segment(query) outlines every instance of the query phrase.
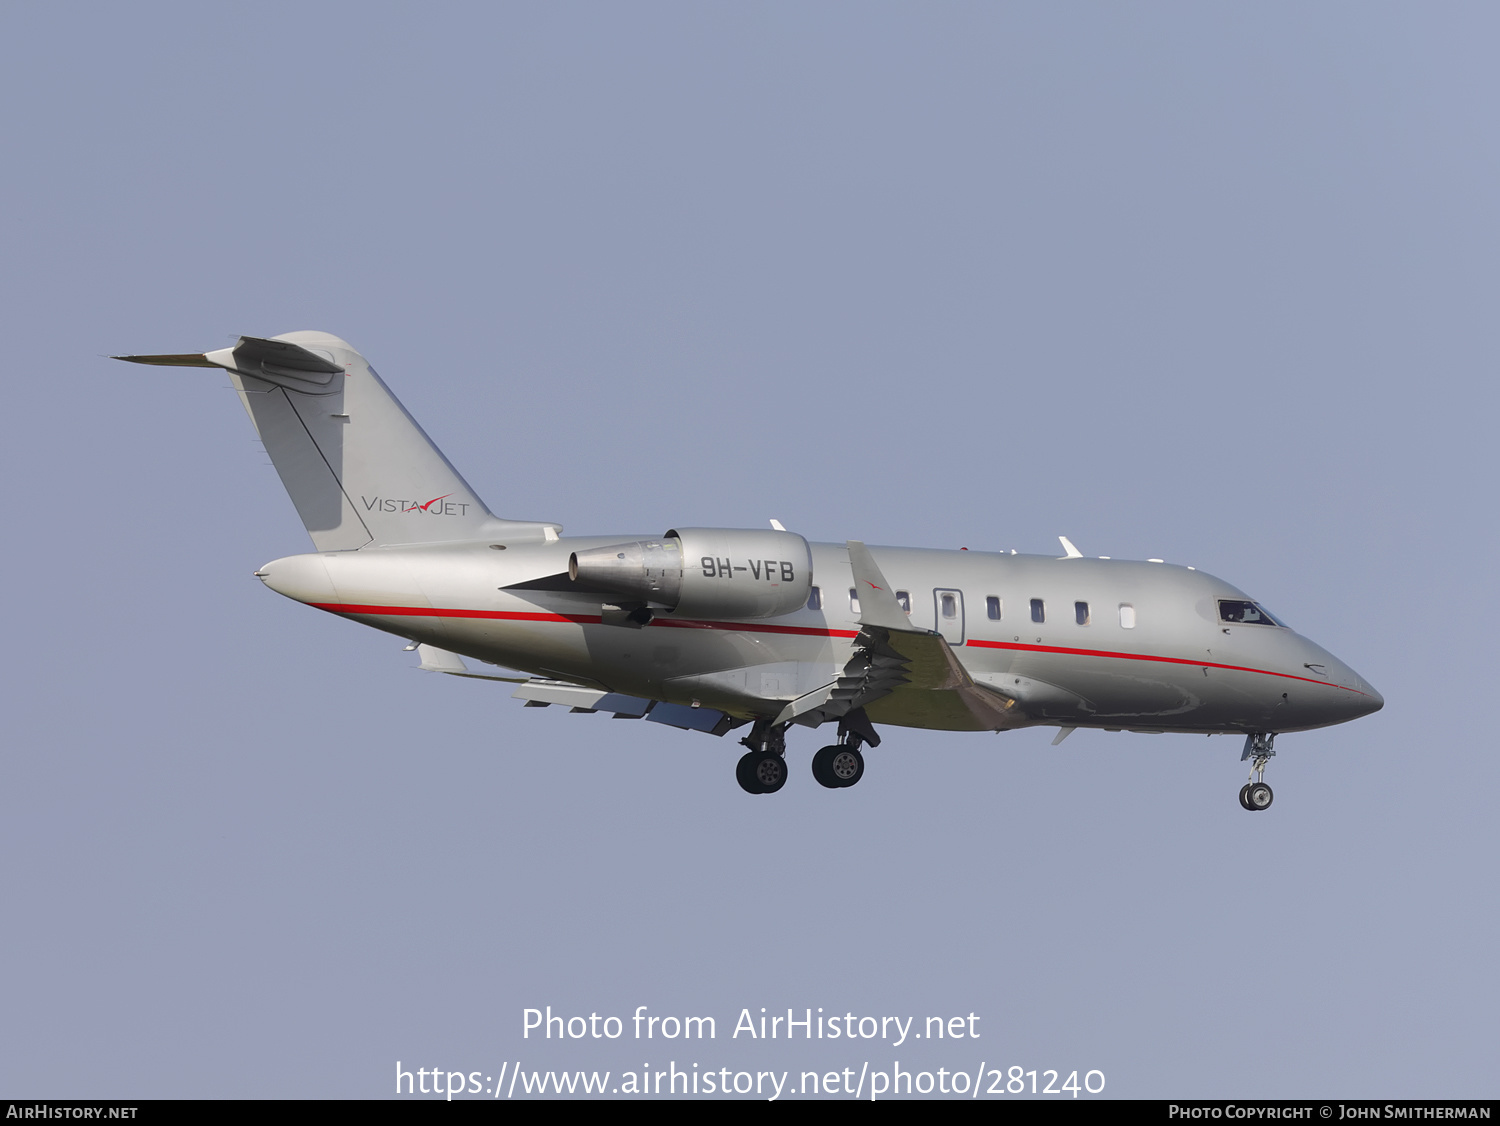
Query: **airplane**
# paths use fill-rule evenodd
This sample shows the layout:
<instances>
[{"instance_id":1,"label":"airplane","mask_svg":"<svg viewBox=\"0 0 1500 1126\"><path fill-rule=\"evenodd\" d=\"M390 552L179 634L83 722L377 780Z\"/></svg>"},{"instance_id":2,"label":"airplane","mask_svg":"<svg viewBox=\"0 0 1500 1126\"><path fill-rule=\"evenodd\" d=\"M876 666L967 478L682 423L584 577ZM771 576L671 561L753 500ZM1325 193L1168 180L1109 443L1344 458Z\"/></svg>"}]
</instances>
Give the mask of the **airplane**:
<instances>
[{"instance_id":1,"label":"airplane","mask_svg":"<svg viewBox=\"0 0 1500 1126\"><path fill-rule=\"evenodd\" d=\"M233 346L206 353L112 357L141 364L226 370L316 549L271 561L253 572L273 592L406 639L426 671L510 683L524 705L636 718L717 736L746 727L736 781L749 794L777 793L787 781L786 736L791 728L834 725L836 740L812 755L813 778L826 789L852 788L865 774L865 750L882 744L877 725L963 731L1058 727L1054 746L1078 729L1244 736L1241 760L1253 763L1239 804L1263 812L1274 798L1263 777L1278 735L1342 723L1380 710L1383 697L1345 663L1292 629L1239 589L1189 566L1085 557L1064 536L1062 557L809 542L772 519L769 529L673 528L660 535L563 537L561 524L496 518L355 349L327 333L303 331L267 338L241 336Z\"/></svg>"}]
</instances>

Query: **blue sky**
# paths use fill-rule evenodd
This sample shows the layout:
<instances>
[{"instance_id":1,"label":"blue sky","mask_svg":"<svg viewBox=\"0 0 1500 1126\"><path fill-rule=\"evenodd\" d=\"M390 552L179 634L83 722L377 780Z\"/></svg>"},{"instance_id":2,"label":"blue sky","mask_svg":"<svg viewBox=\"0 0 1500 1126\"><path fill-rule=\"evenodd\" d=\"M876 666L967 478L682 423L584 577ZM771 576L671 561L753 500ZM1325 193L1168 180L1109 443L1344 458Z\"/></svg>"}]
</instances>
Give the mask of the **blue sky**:
<instances>
[{"instance_id":1,"label":"blue sky","mask_svg":"<svg viewBox=\"0 0 1500 1126\"><path fill-rule=\"evenodd\" d=\"M6 906L0 1089L21 1097L381 1096L399 1060L445 1069L682 1067L1009 1066L1103 1071L1117 1097L1493 1096L1497 1004L1492 622L1497 145L1490 6L1234 5L9 5L0 20L12 56L0 79L7 396L1 455L11 489L7 738L0 763L0 898ZM1233 798L1245 775L1232 740L1040 730L996 736L890 731L857 790L828 794L805 777L814 735L792 744L793 780L776 799L748 799L732 782L733 744L650 726L520 707L501 687L418 674L399 641L277 598L250 572L308 542L225 380L209 371L125 367L108 354L198 350L305 327L340 334L363 352L495 511L590 534L780 521L809 539L1053 552L1061 532L1087 553L1190 563L1239 585L1364 674L1388 700L1376 717L1280 741L1272 812L1249 818ZM741 1008L912 1016L980 1014L982 1038L957 1045L748 1044L724 1038ZM523 1041L524 1008L716 1016L721 1039L700 1048Z\"/></svg>"}]
</instances>

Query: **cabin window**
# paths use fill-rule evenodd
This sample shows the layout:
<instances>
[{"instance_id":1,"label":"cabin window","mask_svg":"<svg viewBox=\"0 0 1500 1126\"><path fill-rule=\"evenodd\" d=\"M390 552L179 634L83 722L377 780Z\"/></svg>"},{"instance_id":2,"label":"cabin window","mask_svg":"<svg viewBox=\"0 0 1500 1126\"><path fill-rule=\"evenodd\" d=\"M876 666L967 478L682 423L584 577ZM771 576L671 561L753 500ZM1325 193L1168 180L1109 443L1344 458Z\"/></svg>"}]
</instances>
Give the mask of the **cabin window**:
<instances>
[{"instance_id":1,"label":"cabin window","mask_svg":"<svg viewBox=\"0 0 1500 1126\"><path fill-rule=\"evenodd\" d=\"M1081 626L1086 626L1090 624L1090 617L1089 604L1084 601L1075 601L1075 619L1077 624Z\"/></svg>"},{"instance_id":2,"label":"cabin window","mask_svg":"<svg viewBox=\"0 0 1500 1126\"><path fill-rule=\"evenodd\" d=\"M902 610L908 614L911 612L909 592L902 590L895 591L895 597Z\"/></svg>"},{"instance_id":3,"label":"cabin window","mask_svg":"<svg viewBox=\"0 0 1500 1126\"><path fill-rule=\"evenodd\" d=\"M857 588L849 588L848 594L850 610L852 613L858 615L861 611Z\"/></svg>"},{"instance_id":4,"label":"cabin window","mask_svg":"<svg viewBox=\"0 0 1500 1126\"><path fill-rule=\"evenodd\" d=\"M1123 603L1119 605L1119 621L1122 628L1129 629L1135 628L1136 622L1136 614L1135 609L1132 604L1125 604Z\"/></svg>"},{"instance_id":5,"label":"cabin window","mask_svg":"<svg viewBox=\"0 0 1500 1126\"><path fill-rule=\"evenodd\" d=\"M1229 600L1220 600L1218 604L1221 621L1240 624L1260 624L1277 626L1281 624L1257 604L1249 601Z\"/></svg>"},{"instance_id":6,"label":"cabin window","mask_svg":"<svg viewBox=\"0 0 1500 1126\"><path fill-rule=\"evenodd\" d=\"M1035 623L1042 624L1045 620L1045 608L1043 599L1034 598L1030 600L1031 620Z\"/></svg>"},{"instance_id":7,"label":"cabin window","mask_svg":"<svg viewBox=\"0 0 1500 1126\"><path fill-rule=\"evenodd\" d=\"M957 618L957 600L954 594L944 592L940 597L940 604L941 614L944 619L953 620Z\"/></svg>"},{"instance_id":8,"label":"cabin window","mask_svg":"<svg viewBox=\"0 0 1500 1126\"><path fill-rule=\"evenodd\" d=\"M816 611L822 609L822 600L820 587L816 586L811 586L809 597L806 605L807 609Z\"/></svg>"},{"instance_id":9,"label":"cabin window","mask_svg":"<svg viewBox=\"0 0 1500 1126\"><path fill-rule=\"evenodd\" d=\"M988 596L986 600L987 611L987 615L990 620L1000 621L1002 617L1002 607L1000 598L996 596Z\"/></svg>"}]
</instances>

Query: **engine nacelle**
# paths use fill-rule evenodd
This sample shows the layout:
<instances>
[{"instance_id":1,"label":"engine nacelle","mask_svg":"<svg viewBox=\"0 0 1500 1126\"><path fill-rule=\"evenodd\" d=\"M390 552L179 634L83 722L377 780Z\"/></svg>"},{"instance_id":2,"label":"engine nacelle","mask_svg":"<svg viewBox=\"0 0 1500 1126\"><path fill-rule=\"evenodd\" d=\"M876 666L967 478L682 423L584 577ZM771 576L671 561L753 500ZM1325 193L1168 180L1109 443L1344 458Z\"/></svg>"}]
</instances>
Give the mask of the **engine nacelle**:
<instances>
[{"instance_id":1,"label":"engine nacelle","mask_svg":"<svg viewBox=\"0 0 1500 1126\"><path fill-rule=\"evenodd\" d=\"M686 617L761 618L788 614L806 605L812 584L811 552L806 540L797 534L781 531L688 528L670 530L662 539L627 543L572 553L568 575L581 586L613 593L625 599L662 606Z\"/></svg>"}]
</instances>

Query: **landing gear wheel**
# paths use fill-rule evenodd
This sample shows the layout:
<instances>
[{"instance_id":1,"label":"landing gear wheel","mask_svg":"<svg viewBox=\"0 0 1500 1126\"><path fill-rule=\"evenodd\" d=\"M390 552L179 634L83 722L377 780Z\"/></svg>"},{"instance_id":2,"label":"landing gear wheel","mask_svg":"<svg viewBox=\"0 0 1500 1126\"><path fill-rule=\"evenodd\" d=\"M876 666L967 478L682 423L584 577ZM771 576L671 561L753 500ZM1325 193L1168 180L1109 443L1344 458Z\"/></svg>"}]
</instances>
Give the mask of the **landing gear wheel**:
<instances>
[{"instance_id":1,"label":"landing gear wheel","mask_svg":"<svg viewBox=\"0 0 1500 1126\"><path fill-rule=\"evenodd\" d=\"M1273 803L1273 792L1270 786L1263 782L1250 783L1246 788L1244 800L1247 808L1253 811L1258 811L1266 809Z\"/></svg>"},{"instance_id":2,"label":"landing gear wheel","mask_svg":"<svg viewBox=\"0 0 1500 1126\"><path fill-rule=\"evenodd\" d=\"M831 753L827 761L827 768L834 787L842 788L854 786L863 776L865 765L862 754L856 749L847 745L825 748Z\"/></svg>"},{"instance_id":3,"label":"landing gear wheel","mask_svg":"<svg viewBox=\"0 0 1500 1126\"><path fill-rule=\"evenodd\" d=\"M844 788L856 784L864 773L864 762L861 752L847 745L833 745L820 749L813 758L812 769L816 782L827 788Z\"/></svg>"},{"instance_id":4,"label":"landing gear wheel","mask_svg":"<svg viewBox=\"0 0 1500 1126\"><path fill-rule=\"evenodd\" d=\"M1254 811L1254 807L1249 802L1249 791L1252 785L1248 783L1242 787L1239 793L1239 801L1243 809Z\"/></svg>"},{"instance_id":5,"label":"landing gear wheel","mask_svg":"<svg viewBox=\"0 0 1500 1126\"><path fill-rule=\"evenodd\" d=\"M820 785L826 788L841 788L844 784L833 772L832 761L835 755L844 749L838 745L832 745L823 748L816 752L812 761L812 772L815 779Z\"/></svg>"},{"instance_id":6,"label":"landing gear wheel","mask_svg":"<svg viewBox=\"0 0 1500 1126\"><path fill-rule=\"evenodd\" d=\"M751 794L764 794L777 792L785 784L787 776L785 760L775 753L752 751L740 758L736 768L736 777L742 789Z\"/></svg>"},{"instance_id":7,"label":"landing gear wheel","mask_svg":"<svg viewBox=\"0 0 1500 1126\"><path fill-rule=\"evenodd\" d=\"M761 793L773 793L782 788L787 779L788 773L785 759L779 754L764 752L758 755L752 771L761 788Z\"/></svg>"},{"instance_id":8,"label":"landing gear wheel","mask_svg":"<svg viewBox=\"0 0 1500 1126\"><path fill-rule=\"evenodd\" d=\"M763 792L755 776L754 769L759 756L758 752L751 751L742 756L736 765L736 778L742 789L751 794L759 794Z\"/></svg>"}]
</instances>

